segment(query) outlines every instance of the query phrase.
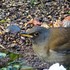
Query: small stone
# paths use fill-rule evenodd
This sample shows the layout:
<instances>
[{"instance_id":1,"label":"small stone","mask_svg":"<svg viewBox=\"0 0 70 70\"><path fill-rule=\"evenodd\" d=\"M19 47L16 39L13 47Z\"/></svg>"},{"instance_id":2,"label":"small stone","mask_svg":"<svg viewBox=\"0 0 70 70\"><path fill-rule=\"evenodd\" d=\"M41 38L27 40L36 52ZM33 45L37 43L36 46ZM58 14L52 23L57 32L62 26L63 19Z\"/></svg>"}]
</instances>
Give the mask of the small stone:
<instances>
[{"instance_id":1,"label":"small stone","mask_svg":"<svg viewBox=\"0 0 70 70\"><path fill-rule=\"evenodd\" d=\"M20 31L20 27L16 25L11 25L7 27L6 31L14 34L15 33L21 32Z\"/></svg>"}]
</instances>

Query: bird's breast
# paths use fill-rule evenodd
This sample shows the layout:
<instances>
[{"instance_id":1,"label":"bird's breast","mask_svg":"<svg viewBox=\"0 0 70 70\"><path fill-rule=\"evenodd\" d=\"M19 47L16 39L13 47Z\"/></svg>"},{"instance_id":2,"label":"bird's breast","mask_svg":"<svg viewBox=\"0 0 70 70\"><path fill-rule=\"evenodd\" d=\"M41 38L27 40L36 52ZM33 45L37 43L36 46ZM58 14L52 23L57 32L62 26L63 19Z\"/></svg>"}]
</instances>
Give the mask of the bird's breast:
<instances>
[{"instance_id":1,"label":"bird's breast","mask_svg":"<svg viewBox=\"0 0 70 70\"><path fill-rule=\"evenodd\" d=\"M69 58L70 60L70 54L67 55L62 53L59 53L50 49L48 53L44 50L47 50L43 47L41 47L37 45L33 45L33 47L34 51L39 58L47 62L51 63L60 62L58 63L63 63L67 61L68 59L70 62Z\"/></svg>"}]
</instances>

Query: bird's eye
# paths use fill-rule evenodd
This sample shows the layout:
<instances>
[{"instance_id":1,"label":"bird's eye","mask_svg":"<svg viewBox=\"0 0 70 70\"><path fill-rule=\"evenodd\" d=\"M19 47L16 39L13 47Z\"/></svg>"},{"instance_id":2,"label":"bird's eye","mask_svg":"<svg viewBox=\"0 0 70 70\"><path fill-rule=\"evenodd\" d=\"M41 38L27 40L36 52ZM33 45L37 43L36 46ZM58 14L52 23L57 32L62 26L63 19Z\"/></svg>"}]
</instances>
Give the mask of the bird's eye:
<instances>
[{"instance_id":1,"label":"bird's eye","mask_svg":"<svg viewBox=\"0 0 70 70\"><path fill-rule=\"evenodd\" d=\"M35 37L39 35L39 33L37 32L35 33L34 34Z\"/></svg>"}]
</instances>

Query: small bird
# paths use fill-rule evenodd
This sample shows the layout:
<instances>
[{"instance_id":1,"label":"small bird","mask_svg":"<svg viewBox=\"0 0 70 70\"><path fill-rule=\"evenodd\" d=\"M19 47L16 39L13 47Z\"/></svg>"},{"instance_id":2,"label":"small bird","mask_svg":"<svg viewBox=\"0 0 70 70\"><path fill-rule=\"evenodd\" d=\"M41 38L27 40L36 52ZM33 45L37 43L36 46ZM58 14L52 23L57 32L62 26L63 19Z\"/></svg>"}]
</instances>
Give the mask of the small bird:
<instances>
[{"instance_id":1,"label":"small bird","mask_svg":"<svg viewBox=\"0 0 70 70\"><path fill-rule=\"evenodd\" d=\"M65 27L51 28L48 29L43 27L37 26L36 26L32 28L28 31L27 30L27 34L32 35L33 36L32 41L32 47L37 56L41 59L47 62L52 63L52 64L57 62L65 65L70 65L70 27Z\"/></svg>"}]
</instances>

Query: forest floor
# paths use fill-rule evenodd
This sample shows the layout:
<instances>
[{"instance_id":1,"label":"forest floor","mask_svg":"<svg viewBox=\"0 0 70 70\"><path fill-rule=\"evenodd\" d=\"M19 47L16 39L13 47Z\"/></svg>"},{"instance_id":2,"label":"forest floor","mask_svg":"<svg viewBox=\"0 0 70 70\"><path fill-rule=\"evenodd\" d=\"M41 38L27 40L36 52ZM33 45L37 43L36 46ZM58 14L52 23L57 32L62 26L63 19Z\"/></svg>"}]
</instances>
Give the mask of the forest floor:
<instances>
[{"instance_id":1,"label":"forest floor","mask_svg":"<svg viewBox=\"0 0 70 70\"><path fill-rule=\"evenodd\" d=\"M3 30L1 29L5 30L9 25L14 24L19 26L21 31L24 31L25 27L24 26L26 23L32 19L36 19L40 22L43 23L47 23L47 24L54 21L58 20L58 19L62 21L66 16L70 15L70 4L69 0L63 1L65 0L55 0L57 1L49 0L0 0L0 30ZM13 42L7 40L9 37L10 39L12 35L12 37L15 35L4 34L6 35L0 35L0 45L2 45L9 51L6 53L7 55L11 52L10 51L18 54L19 53L20 55L23 54L21 59L19 56L17 59L18 60L22 62L23 61L25 62L26 60L26 64L34 68L38 68L36 69L43 68L49 68L49 65L52 65L50 64L40 60L35 54L33 51L32 47L30 46L32 45L31 42L28 41L26 37L25 40L27 41L24 41L24 44L21 40L21 36L20 38L19 35L16 37L18 42L19 42L19 44L17 43L18 46L20 46L20 51L17 51L17 49L13 50L9 49L11 48L6 48L13 44ZM7 65L7 62L10 61L11 61L9 57L8 56L4 57L6 58L0 59L0 67L4 67L2 66ZM14 55L13 57L11 53L11 55L14 59ZM6 40L5 38L6 37ZM20 45L21 44L23 45Z\"/></svg>"}]
</instances>

